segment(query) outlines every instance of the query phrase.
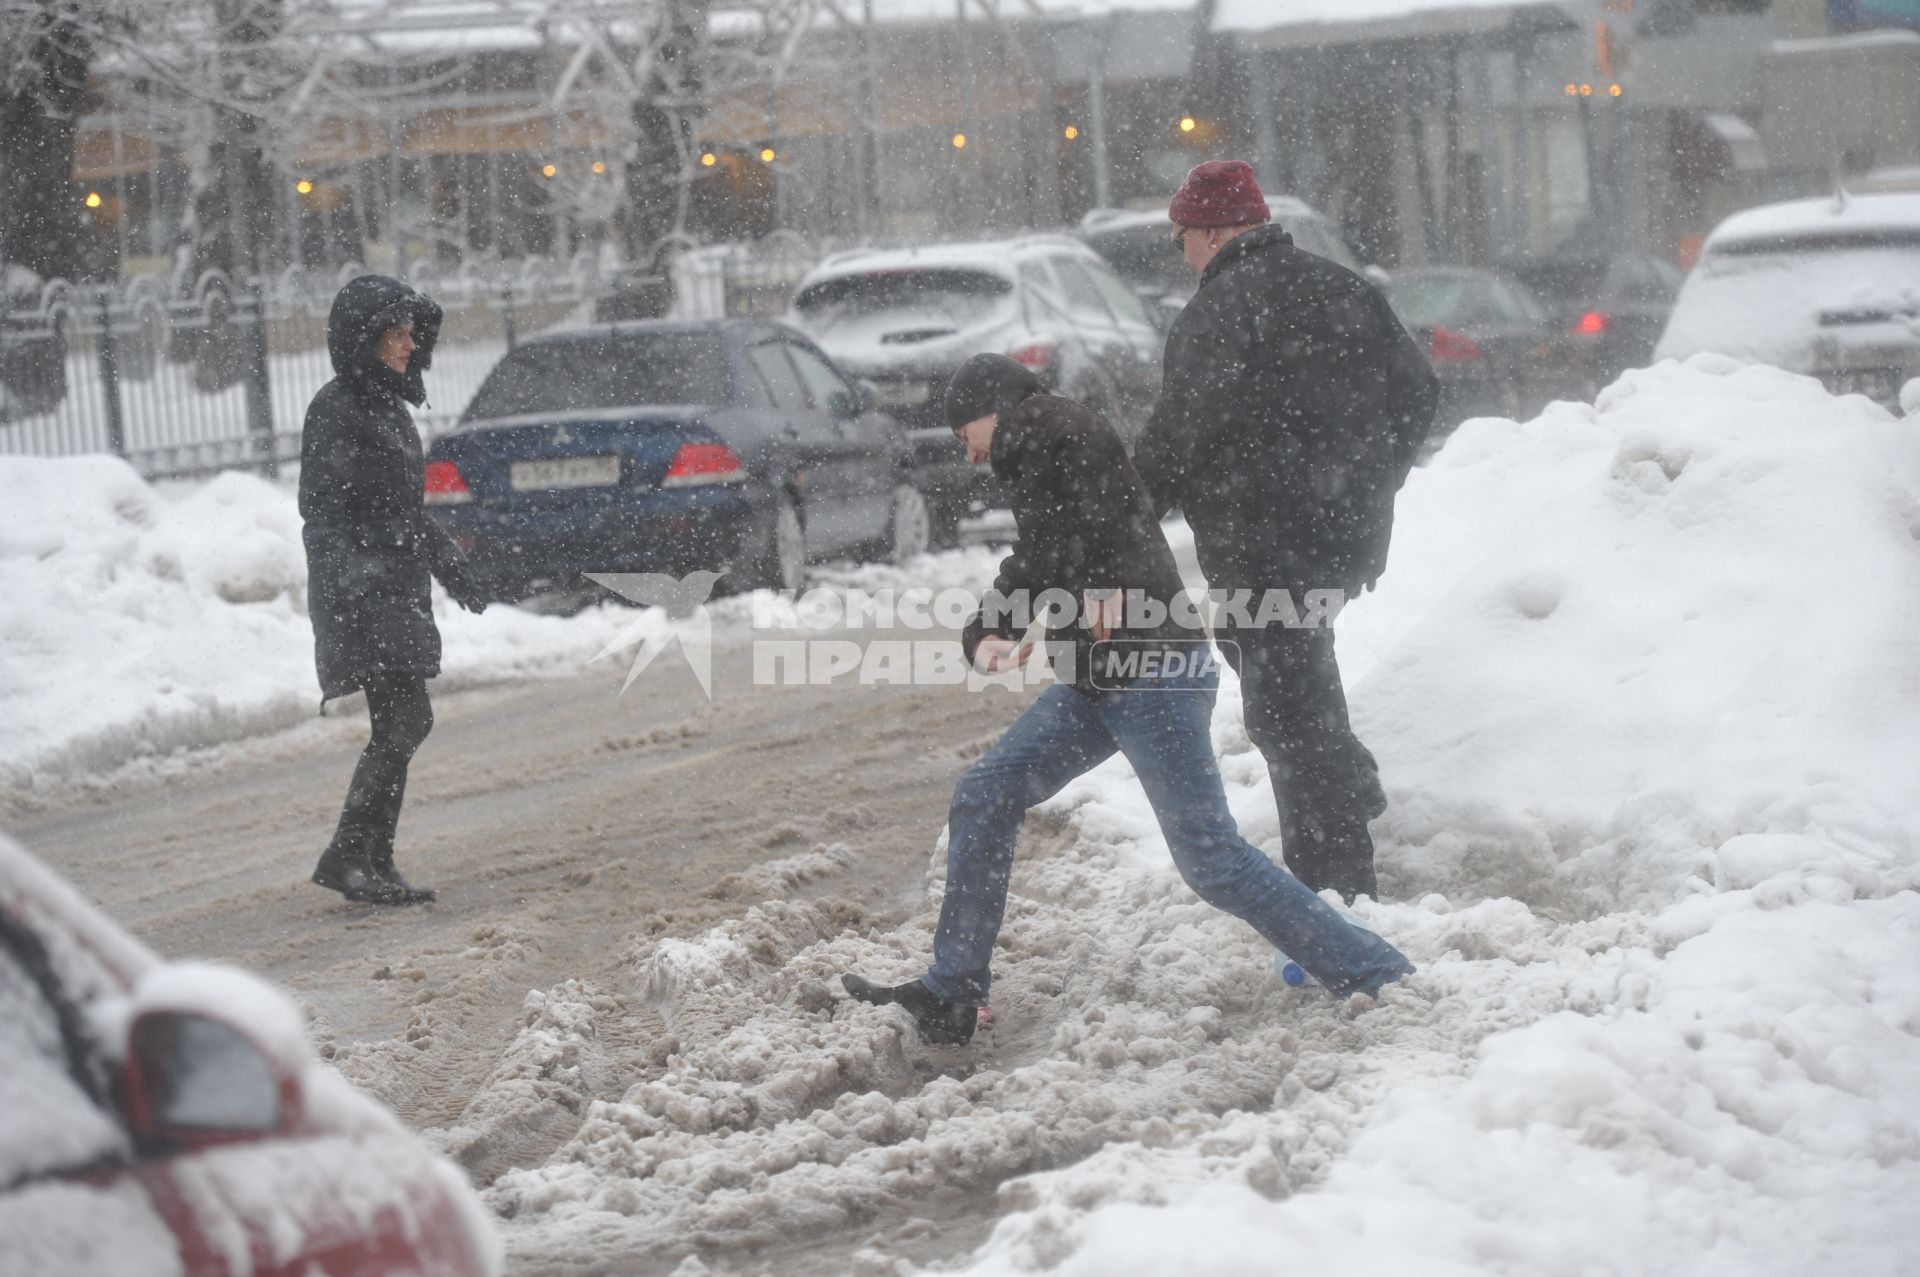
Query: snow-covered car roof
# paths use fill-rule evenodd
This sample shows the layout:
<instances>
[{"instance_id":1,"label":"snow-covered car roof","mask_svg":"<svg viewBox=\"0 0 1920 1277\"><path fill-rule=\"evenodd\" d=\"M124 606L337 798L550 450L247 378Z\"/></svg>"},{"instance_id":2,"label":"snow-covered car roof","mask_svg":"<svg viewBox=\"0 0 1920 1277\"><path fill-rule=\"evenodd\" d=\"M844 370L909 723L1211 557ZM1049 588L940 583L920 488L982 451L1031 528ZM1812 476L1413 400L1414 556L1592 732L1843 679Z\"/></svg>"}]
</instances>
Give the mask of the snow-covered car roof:
<instances>
[{"instance_id":1,"label":"snow-covered car roof","mask_svg":"<svg viewBox=\"0 0 1920 1277\"><path fill-rule=\"evenodd\" d=\"M1082 242L1065 234L1038 234L999 240L937 243L902 249L857 249L831 255L809 272L802 286L820 279L879 271L902 271L927 268L965 267L1012 279L1015 255L1041 250L1089 256L1097 259L1097 255Z\"/></svg>"},{"instance_id":2,"label":"snow-covered car roof","mask_svg":"<svg viewBox=\"0 0 1920 1277\"><path fill-rule=\"evenodd\" d=\"M1273 33L1347 27L1359 31L1368 28L1405 37L1496 30L1507 28L1571 29L1576 25L1565 6L1553 0L1218 0L1210 24L1213 32Z\"/></svg>"},{"instance_id":3,"label":"snow-covered car roof","mask_svg":"<svg viewBox=\"0 0 1920 1277\"><path fill-rule=\"evenodd\" d=\"M1920 231L1920 193L1884 193L1790 201L1757 207L1729 216L1710 233L1705 245L1706 251L1752 241L1794 238L1830 231L1852 233L1892 230Z\"/></svg>"},{"instance_id":4,"label":"snow-covered car roof","mask_svg":"<svg viewBox=\"0 0 1920 1277\"><path fill-rule=\"evenodd\" d=\"M1143 226L1171 225L1166 208L1151 209L1094 209L1083 215L1078 229L1086 233L1127 229ZM1274 219L1310 217L1325 217L1317 210L1295 197L1268 195L1265 198Z\"/></svg>"}]
</instances>

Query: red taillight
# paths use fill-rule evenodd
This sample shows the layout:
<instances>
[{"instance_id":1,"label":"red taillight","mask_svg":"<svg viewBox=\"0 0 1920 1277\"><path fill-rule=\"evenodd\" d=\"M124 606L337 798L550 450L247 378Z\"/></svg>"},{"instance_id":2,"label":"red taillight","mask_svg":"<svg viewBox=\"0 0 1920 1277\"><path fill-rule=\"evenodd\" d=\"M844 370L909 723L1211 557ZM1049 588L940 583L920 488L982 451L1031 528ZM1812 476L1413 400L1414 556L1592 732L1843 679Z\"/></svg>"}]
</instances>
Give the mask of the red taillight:
<instances>
[{"instance_id":1,"label":"red taillight","mask_svg":"<svg viewBox=\"0 0 1920 1277\"><path fill-rule=\"evenodd\" d=\"M1482 349L1471 338L1443 327L1437 326L1432 330L1430 342L1430 359L1436 363L1477 361L1483 357Z\"/></svg>"},{"instance_id":2,"label":"red taillight","mask_svg":"<svg viewBox=\"0 0 1920 1277\"><path fill-rule=\"evenodd\" d=\"M1009 357L1037 374L1050 368L1055 356L1056 346L1053 341L1036 341L1019 346L1009 352Z\"/></svg>"},{"instance_id":3,"label":"red taillight","mask_svg":"<svg viewBox=\"0 0 1920 1277\"><path fill-rule=\"evenodd\" d=\"M1572 332L1584 336L1594 336L1605 332L1610 324L1610 317L1604 313L1596 311L1589 311L1582 314L1573 326Z\"/></svg>"},{"instance_id":4,"label":"red taillight","mask_svg":"<svg viewBox=\"0 0 1920 1277\"><path fill-rule=\"evenodd\" d=\"M429 504L452 504L471 500L471 493L455 462L441 460L428 462L425 467L424 480L424 501Z\"/></svg>"},{"instance_id":5,"label":"red taillight","mask_svg":"<svg viewBox=\"0 0 1920 1277\"><path fill-rule=\"evenodd\" d=\"M715 443L685 443L680 446L662 481L662 486L668 488L696 486L709 484L739 482L745 478L744 469L738 456L727 445Z\"/></svg>"}]
</instances>

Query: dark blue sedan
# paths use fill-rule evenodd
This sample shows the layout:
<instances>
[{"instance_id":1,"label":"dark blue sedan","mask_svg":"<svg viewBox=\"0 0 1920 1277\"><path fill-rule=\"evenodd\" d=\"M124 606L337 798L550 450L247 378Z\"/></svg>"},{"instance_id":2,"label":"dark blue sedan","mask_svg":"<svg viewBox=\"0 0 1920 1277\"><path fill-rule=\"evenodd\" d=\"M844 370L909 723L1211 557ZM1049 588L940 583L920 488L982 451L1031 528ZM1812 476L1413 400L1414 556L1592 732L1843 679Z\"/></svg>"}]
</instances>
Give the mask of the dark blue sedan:
<instances>
[{"instance_id":1,"label":"dark blue sedan","mask_svg":"<svg viewBox=\"0 0 1920 1277\"><path fill-rule=\"evenodd\" d=\"M467 553L494 598L512 599L577 584L586 573L724 571L733 587L800 588L806 562L830 558L906 558L927 549L930 526L927 505L904 433L802 335L780 325L754 319L702 323L629 323L549 334L519 345L492 370L455 429L433 440L427 455L426 498L432 512Z\"/></svg>"}]
</instances>

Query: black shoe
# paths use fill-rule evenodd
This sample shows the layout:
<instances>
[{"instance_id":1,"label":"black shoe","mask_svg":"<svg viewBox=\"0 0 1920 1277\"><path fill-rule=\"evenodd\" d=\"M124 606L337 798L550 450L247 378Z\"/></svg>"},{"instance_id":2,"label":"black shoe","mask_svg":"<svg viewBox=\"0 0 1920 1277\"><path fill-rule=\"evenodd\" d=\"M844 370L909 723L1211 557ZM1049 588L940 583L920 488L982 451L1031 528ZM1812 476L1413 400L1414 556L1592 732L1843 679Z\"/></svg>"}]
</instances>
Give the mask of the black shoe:
<instances>
[{"instance_id":1,"label":"black shoe","mask_svg":"<svg viewBox=\"0 0 1920 1277\"><path fill-rule=\"evenodd\" d=\"M406 898L396 903L408 905L430 902L437 898L434 889L414 886L408 883L396 868L390 848L383 853L376 852L372 859L373 868L376 875L398 889Z\"/></svg>"},{"instance_id":2,"label":"black shoe","mask_svg":"<svg viewBox=\"0 0 1920 1277\"><path fill-rule=\"evenodd\" d=\"M919 980L891 987L876 985L857 975L845 974L842 978L843 987L856 1000L876 1005L896 1004L906 1009L912 1016L923 1039L935 1045L962 1045L971 1040L978 1022L978 1011L974 1006L941 999Z\"/></svg>"},{"instance_id":3,"label":"black shoe","mask_svg":"<svg viewBox=\"0 0 1920 1277\"><path fill-rule=\"evenodd\" d=\"M337 892L349 901L390 906L414 905L432 899L432 892L423 893L381 875L368 858L330 847L320 859L311 876L312 883Z\"/></svg>"}]
</instances>

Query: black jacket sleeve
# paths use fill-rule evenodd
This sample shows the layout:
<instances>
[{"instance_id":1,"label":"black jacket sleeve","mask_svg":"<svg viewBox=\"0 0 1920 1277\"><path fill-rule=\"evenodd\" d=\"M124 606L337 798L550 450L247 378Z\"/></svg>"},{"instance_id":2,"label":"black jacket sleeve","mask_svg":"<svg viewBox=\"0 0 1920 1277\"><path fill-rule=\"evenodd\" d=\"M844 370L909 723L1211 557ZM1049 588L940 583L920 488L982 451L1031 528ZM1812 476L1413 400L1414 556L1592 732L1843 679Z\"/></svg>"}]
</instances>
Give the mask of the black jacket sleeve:
<instances>
[{"instance_id":1,"label":"black jacket sleeve","mask_svg":"<svg viewBox=\"0 0 1920 1277\"><path fill-rule=\"evenodd\" d=\"M335 537L361 549L397 551L416 556L455 597L470 592L474 582L465 558L442 527L425 513L418 477L421 462L416 441L396 431L412 431L411 423L381 422L382 407L371 403L335 382L316 395L304 419L299 504L306 523L330 529Z\"/></svg>"},{"instance_id":2,"label":"black jacket sleeve","mask_svg":"<svg viewBox=\"0 0 1920 1277\"><path fill-rule=\"evenodd\" d=\"M1440 398L1440 384L1427 358L1381 297L1378 302L1383 372L1390 388L1388 425L1394 440L1395 456L1394 491L1404 484L1432 428Z\"/></svg>"},{"instance_id":3,"label":"black jacket sleeve","mask_svg":"<svg viewBox=\"0 0 1920 1277\"><path fill-rule=\"evenodd\" d=\"M1090 430L1045 420L1026 432L1012 480L1014 509L1030 513L1019 544L1003 561L992 589L962 632L962 650L971 662L981 638L1015 638L1044 591L1061 588L1077 596L1084 590L1124 589L1127 579L1128 520L1135 509L1128 495L1133 466L1119 437L1104 426ZM1015 605L1024 592L1025 606Z\"/></svg>"},{"instance_id":4,"label":"black jacket sleeve","mask_svg":"<svg viewBox=\"0 0 1920 1277\"><path fill-rule=\"evenodd\" d=\"M418 519L417 543L421 554L431 573L456 600L465 604L475 591L477 584L465 557L442 526L423 511Z\"/></svg>"},{"instance_id":5,"label":"black jacket sleeve","mask_svg":"<svg viewBox=\"0 0 1920 1277\"><path fill-rule=\"evenodd\" d=\"M1017 622L1027 614L1015 608L1015 601L1023 592L1032 599L1031 575L1023 559L1021 548L1017 546L1002 562L993 585L974 614L963 627L961 634L962 653L971 665L980 642L987 637L1015 639L1022 628Z\"/></svg>"},{"instance_id":6,"label":"black jacket sleeve","mask_svg":"<svg viewBox=\"0 0 1920 1277\"><path fill-rule=\"evenodd\" d=\"M1137 445L1133 462L1158 513L1164 516L1192 501L1193 451L1196 439L1218 424L1235 418L1235 406L1244 401L1249 362L1248 331L1221 298L1202 294L1195 297L1176 320L1166 342L1161 395Z\"/></svg>"}]
</instances>

